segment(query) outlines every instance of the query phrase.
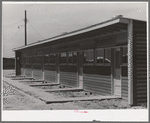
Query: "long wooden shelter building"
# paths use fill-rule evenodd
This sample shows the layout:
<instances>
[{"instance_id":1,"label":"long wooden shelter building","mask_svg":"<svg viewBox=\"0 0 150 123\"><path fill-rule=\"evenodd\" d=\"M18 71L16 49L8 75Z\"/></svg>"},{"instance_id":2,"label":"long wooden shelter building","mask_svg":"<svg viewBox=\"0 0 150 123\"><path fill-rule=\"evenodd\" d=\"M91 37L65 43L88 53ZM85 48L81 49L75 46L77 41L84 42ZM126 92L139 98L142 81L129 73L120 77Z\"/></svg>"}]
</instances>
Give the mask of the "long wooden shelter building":
<instances>
[{"instance_id":1,"label":"long wooden shelter building","mask_svg":"<svg viewBox=\"0 0 150 123\"><path fill-rule=\"evenodd\" d=\"M36 80L43 80L47 82L58 83L70 87L75 87L82 88L87 91L88 91L102 95L114 95L119 96L124 99L128 100L129 104L133 105L137 105L142 103L147 102L147 40L147 25L145 21L136 20L128 18L116 17L101 23L90 26L85 28L61 35L57 36L24 46L13 49L16 55L16 75L24 75L27 77L32 77Z\"/></svg>"}]
</instances>

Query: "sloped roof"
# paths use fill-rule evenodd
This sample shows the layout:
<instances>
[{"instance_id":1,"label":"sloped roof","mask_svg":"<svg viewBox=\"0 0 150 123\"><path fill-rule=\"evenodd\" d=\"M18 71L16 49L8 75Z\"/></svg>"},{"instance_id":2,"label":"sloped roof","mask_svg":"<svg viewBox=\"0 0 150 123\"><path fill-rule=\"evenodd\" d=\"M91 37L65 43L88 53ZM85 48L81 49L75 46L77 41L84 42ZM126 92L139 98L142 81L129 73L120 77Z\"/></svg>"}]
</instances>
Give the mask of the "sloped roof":
<instances>
[{"instance_id":1,"label":"sloped roof","mask_svg":"<svg viewBox=\"0 0 150 123\"><path fill-rule=\"evenodd\" d=\"M123 23L127 24L129 22L129 18L122 18L122 16L118 16L116 17L115 17L106 21L93 25L89 26L88 27L77 30L63 34L53 37L46 39L33 43L23 46L16 48L13 49L14 51L19 50L33 46L36 46L37 45L46 43L57 40L59 39L68 37L73 36L87 32L97 29L101 28L114 24L119 23Z\"/></svg>"}]
</instances>

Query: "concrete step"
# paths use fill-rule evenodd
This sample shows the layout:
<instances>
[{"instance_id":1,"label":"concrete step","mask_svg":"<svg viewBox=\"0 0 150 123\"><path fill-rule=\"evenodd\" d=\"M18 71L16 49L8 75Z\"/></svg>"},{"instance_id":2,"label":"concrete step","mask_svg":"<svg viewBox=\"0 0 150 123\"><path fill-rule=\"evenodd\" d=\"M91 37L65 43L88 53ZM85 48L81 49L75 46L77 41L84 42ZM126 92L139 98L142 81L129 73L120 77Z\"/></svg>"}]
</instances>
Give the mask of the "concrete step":
<instances>
[{"instance_id":1,"label":"concrete step","mask_svg":"<svg viewBox=\"0 0 150 123\"><path fill-rule=\"evenodd\" d=\"M30 77L23 77L19 78L12 78L12 80L23 80L27 79L32 80L34 78Z\"/></svg>"},{"instance_id":2,"label":"concrete step","mask_svg":"<svg viewBox=\"0 0 150 123\"><path fill-rule=\"evenodd\" d=\"M119 99L121 97L113 96L94 96L90 97L81 97L67 98L63 98L59 99L61 98L57 99L51 99L49 98L50 99L46 98L42 97L44 98L38 98L43 101L47 104L52 103L62 103L66 102L79 101L86 101L97 100L112 99L117 99L118 98Z\"/></svg>"},{"instance_id":3,"label":"concrete step","mask_svg":"<svg viewBox=\"0 0 150 123\"><path fill-rule=\"evenodd\" d=\"M28 86L52 86L59 85L61 84L55 83L44 83L42 84L31 84Z\"/></svg>"},{"instance_id":4,"label":"concrete step","mask_svg":"<svg viewBox=\"0 0 150 123\"><path fill-rule=\"evenodd\" d=\"M20 80L22 81L18 81L21 82L44 82L44 80Z\"/></svg>"},{"instance_id":5,"label":"concrete step","mask_svg":"<svg viewBox=\"0 0 150 123\"><path fill-rule=\"evenodd\" d=\"M18 78L21 77L19 78L24 77L26 76L17 75L19 76L13 76L5 75L6 78Z\"/></svg>"},{"instance_id":6,"label":"concrete step","mask_svg":"<svg viewBox=\"0 0 150 123\"><path fill-rule=\"evenodd\" d=\"M77 88L64 88L60 89L44 89L45 92L49 92L60 91L83 91L83 89Z\"/></svg>"}]
</instances>

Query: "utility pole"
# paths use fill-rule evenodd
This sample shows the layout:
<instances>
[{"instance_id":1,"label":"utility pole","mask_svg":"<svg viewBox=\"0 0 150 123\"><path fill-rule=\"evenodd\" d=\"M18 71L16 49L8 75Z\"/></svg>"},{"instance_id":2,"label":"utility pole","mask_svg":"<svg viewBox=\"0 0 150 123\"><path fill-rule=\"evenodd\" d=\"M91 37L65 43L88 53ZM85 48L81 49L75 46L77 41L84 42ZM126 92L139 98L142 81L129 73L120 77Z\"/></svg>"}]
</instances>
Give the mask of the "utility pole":
<instances>
[{"instance_id":1,"label":"utility pole","mask_svg":"<svg viewBox=\"0 0 150 123\"><path fill-rule=\"evenodd\" d=\"M26 9L25 11L25 45L27 45L27 31L26 26L27 22L26 15Z\"/></svg>"}]
</instances>

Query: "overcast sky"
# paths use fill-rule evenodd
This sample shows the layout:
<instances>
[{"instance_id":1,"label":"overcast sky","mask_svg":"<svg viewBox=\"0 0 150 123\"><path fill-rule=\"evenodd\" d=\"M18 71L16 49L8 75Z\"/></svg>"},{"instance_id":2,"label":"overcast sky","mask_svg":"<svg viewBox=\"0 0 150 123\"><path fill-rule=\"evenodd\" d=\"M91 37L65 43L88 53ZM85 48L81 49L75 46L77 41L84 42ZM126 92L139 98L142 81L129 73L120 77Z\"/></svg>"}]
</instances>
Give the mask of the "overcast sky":
<instances>
[{"instance_id":1,"label":"overcast sky","mask_svg":"<svg viewBox=\"0 0 150 123\"><path fill-rule=\"evenodd\" d=\"M22 46L25 44L24 37L24 23L25 9L27 12L27 44L58 35L65 32L69 32L78 29L89 26L93 24L99 23L103 21L105 21L116 15L122 14L125 17L142 20L146 20L147 18L147 4L143 2L144 3L114 3L116 2L110 3L106 3L102 2L96 3L56 3L40 3L40 4L36 2L25 3L25 2L20 4L13 2L14 3L3 2L2 5L2 22L3 49L3 57L14 57L14 53L11 49Z\"/></svg>"}]
</instances>

